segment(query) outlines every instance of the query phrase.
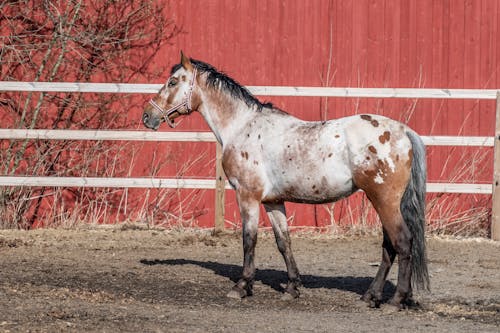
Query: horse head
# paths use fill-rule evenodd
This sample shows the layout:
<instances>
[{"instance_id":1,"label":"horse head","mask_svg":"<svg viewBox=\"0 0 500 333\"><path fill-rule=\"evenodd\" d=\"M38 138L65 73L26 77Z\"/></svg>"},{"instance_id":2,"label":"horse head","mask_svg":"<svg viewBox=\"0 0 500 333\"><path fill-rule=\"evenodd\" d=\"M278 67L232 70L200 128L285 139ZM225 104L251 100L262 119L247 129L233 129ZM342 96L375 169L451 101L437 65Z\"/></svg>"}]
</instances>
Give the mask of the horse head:
<instances>
[{"instance_id":1,"label":"horse head","mask_svg":"<svg viewBox=\"0 0 500 333\"><path fill-rule=\"evenodd\" d=\"M174 119L180 116L189 114L195 109L193 105L193 91L195 87L197 70L189 58L184 55L181 50L181 60L180 65L175 66L172 70L171 75L155 97L149 101L149 105L145 108L142 119L145 126L152 129L157 130L164 120L170 127L175 128Z\"/></svg>"}]
</instances>

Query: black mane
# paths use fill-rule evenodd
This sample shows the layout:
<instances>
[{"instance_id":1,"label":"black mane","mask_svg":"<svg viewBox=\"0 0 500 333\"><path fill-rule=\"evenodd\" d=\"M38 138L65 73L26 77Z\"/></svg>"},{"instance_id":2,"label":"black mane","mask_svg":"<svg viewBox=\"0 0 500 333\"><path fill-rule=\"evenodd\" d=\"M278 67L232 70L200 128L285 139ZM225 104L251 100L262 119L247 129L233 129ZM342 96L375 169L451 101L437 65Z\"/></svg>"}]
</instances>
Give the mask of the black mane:
<instances>
[{"instance_id":1,"label":"black mane","mask_svg":"<svg viewBox=\"0 0 500 333\"><path fill-rule=\"evenodd\" d=\"M245 88L236 81L207 63L194 59L190 59L192 63L200 73L207 73L207 85L213 88L217 89L219 88L228 92L232 97L241 99L246 103L248 107L256 106L258 111L262 111L263 108L274 109L272 103L262 103ZM176 65L171 68L171 74L172 74L182 67L181 63Z\"/></svg>"}]
</instances>

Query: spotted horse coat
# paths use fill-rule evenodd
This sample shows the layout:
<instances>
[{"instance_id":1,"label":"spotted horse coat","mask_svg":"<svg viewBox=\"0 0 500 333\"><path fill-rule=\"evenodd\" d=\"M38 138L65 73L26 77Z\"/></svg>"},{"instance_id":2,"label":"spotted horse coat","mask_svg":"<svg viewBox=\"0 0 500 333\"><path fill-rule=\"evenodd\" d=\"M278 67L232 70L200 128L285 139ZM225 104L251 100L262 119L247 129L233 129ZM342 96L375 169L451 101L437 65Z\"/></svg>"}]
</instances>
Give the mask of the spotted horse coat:
<instances>
[{"instance_id":1,"label":"spotted horse coat","mask_svg":"<svg viewBox=\"0 0 500 333\"><path fill-rule=\"evenodd\" d=\"M173 127L175 118L196 111L202 115L223 148L223 167L229 182L235 190L243 225L243 244L244 256L242 277L229 292L228 297L241 298L252 294L255 275L254 254L259 216L259 204L264 205L274 231L278 248L283 256L288 272L288 281L284 298L299 297L300 275L292 253L284 201L314 204L332 202L348 196L358 190L364 191L380 217L383 229L382 260L375 278L362 299L375 308L381 304L383 285L397 254L399 258L398 282L395 293L389 303L399 308L412 304L412 284L425 289L429 285L424 237L425 217L425 183L426 179L425 148L419 136L404 124L382 116L365 114L320 122L303 121L266 103L262 103L234 80L206 63L191 59L181 54L181 63L173 67L170 77L159 93L144 110L143 119L145 126L156 130L164 120Z\"/></svg>"}]
</instances>

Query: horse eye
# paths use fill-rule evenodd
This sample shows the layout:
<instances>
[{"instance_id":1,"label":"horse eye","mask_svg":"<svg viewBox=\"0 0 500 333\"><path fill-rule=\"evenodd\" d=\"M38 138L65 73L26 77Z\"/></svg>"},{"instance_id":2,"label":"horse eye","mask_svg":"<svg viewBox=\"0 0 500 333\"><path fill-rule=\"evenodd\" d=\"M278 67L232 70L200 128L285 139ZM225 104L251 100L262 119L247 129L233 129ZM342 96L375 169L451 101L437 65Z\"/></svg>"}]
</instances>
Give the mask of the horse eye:
<instances>
[{"instance_id":1,"label":"horse eye","mask_svg":"<svg viewBox=\"0 0 500 333\"><path fill-rule=\"evenodd\" d=\"M176 78L172 78L168 83L168 87L170 88L175 86L177 84L178 80Z\"/></svg>"}]
</instances>

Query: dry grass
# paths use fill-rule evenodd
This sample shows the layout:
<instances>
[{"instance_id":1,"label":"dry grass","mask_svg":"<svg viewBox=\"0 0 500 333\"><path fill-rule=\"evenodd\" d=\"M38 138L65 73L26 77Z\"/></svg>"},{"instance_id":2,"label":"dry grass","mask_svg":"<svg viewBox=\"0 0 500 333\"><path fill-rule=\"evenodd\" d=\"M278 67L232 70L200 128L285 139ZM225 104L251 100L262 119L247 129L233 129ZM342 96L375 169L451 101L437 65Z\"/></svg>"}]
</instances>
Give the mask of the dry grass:
<instances>
[{"instance_id":1,"label":"dry grass","mask_svg":"<svg viewBox=\"0 0 500 333\"><path fill-rule=\"evenodd\" d=\"M488 237L490 232L492 199L491 195L461 194L437 193L428 195L427 202L427 214L428 232L435 234L442 234L468 236L479 236ZM471 153L471 149L460 149L454 146L448 155L442 168L441 177L447 177L445 182L454 183L481 183L485 177L490 177L489 172L489 165L491 162L491 149L487 148L475 148Z\"/></svg>"}]
</instances>

